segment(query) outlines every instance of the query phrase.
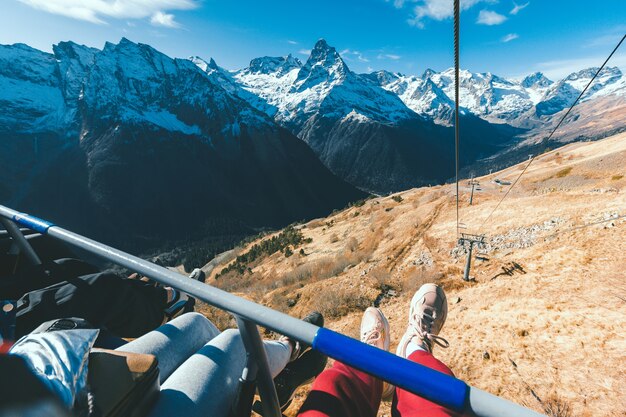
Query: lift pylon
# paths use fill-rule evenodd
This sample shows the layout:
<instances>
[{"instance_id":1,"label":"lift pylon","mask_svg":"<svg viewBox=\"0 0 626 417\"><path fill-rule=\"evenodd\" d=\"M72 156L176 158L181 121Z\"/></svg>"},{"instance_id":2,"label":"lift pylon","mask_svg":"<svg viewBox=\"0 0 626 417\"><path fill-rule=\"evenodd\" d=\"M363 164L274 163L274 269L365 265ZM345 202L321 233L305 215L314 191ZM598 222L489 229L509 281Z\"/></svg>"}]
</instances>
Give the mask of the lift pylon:
<instances>
[{"instance_id":1,"label":"lift pylon","mask_svg":"<svg viewBox=\"0 0 626 417\"><path fill-rule=\"evenodd\" d=\"M458 241L458 244L466 248L467 256L463 279L465 281L469 281L469 275L471 267L471 262L474 245L478 245L479 246L484 245L485 235L480 235L464 233L461 233L461 237Z\"/></svg>"}]
</instances>

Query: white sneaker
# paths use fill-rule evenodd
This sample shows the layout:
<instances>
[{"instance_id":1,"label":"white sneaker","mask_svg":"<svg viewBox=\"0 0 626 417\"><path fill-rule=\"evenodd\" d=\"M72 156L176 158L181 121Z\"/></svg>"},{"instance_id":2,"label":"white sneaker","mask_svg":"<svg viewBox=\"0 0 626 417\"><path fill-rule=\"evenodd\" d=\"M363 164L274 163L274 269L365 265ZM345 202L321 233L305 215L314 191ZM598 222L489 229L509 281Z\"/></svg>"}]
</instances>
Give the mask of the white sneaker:
<instances>
[{"instance_id":1,"label":"white sneaker","mask_svg":"<svg viewBox=\"0 0 626 417\"><path fill-rule=\"evenodd\" d=\"M411 301L409 316L409 323L407 329L398 346L396 355L407 358L407 348L410 342L426 351L432 353L433 345L436 344L444 348L450 347L448 341L438 335L445 322L447 315L447 300L444 292L442 288L434 283L425 284L416 292Z\"/></svg>"},{"instance_id":2,"label":"white sneaker","mask_svg":"<svg viewBox=\"0 0 626 417\"><path fill-rule=\"evenodd\" d=\"M364 313L361 324L361 340L362 342L379 348L388 351L390 346L390 330L388 321L380 309L372 307L368 307ZM393 394L395 386L383 381L383 388L382 399L389 399Z\"/></svg>"}]
</instances>

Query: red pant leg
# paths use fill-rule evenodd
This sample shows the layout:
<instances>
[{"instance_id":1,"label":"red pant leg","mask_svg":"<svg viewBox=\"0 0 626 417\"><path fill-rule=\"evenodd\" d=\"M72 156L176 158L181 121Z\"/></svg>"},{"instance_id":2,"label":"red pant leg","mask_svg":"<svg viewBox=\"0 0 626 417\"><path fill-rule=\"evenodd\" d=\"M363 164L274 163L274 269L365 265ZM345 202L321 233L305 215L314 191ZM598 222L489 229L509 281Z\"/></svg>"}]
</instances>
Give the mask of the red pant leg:
<instances>
[{"instance_id":1,"label":"red pant leg","mask_svg":"<svg viewBox=\"0 0 626 417\"><path fill-rule=\"evenodd\" d=\"M397 388L392 405L392 417L460 417L461 414L452 411L407 391ZM437 359L430 353L418 349L407 358L412 361L428 367L448 375L454 376L451 370L442 362Z\"/></svg>"},{"instance_id":2,"label":"red pant leg","mask_svg":"<svg viewBox=\"0 0 626 417\"><path fill-rule=\"evenodd\" d=\"M334 365L320 374L316 379L306 400L298 412L298 416L307 417L376 417L382 396L382 381L335 360Z\"/></svg>"}]
</instances>

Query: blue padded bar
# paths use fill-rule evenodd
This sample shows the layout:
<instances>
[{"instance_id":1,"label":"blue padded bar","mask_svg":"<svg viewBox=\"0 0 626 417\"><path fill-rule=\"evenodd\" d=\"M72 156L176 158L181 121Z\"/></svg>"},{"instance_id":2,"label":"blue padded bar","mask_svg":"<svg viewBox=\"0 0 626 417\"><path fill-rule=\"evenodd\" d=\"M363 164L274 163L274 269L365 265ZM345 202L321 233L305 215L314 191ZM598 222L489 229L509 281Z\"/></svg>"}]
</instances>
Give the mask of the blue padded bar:
<instances>
[{"instance_id":1,"label":"blue padded bar","mask_svg":"<svg viewBox=\"0 0 626 417\"><path fill-rule=\"evenodd\" d=\"M42 234L46 234L49 228L55 225L54 224L30 215L24 213L20 213L13 216L13 221L20 225L28 228Z\"/></svg>"},{"instance_id":2,"label":"blue padded bar","mask_svg":"<svg viewBox=\"0 0 626 417\"><path fill-rule=\"evenodd\" d=\"M417 394L429 400L453 410L460 412L464 411L470 388L462 381L419 364L407 360L328 329L320 328L315 337L313 344L313 348L335 359L360 370L386 380L397 386Z\"/></svg>"}]
</instances>

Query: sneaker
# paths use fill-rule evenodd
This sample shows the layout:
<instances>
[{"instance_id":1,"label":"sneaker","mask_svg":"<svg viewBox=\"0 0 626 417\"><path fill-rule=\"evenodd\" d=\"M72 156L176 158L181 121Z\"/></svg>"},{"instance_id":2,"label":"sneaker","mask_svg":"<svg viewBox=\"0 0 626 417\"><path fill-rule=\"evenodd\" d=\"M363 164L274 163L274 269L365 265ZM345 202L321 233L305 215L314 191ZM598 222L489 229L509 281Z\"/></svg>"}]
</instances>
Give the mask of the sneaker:
<instances>
[{"instance_id":1,"label":"sneaker","mask_svg":"<svg viewBox=\"0 0 626 417\"><path fill-rule=\"evenodd\" d=\"M325 368L327 361L327 357L316 350L312 350L310 346L300 343L296 357L286 365L286 367L274 378L274 382L281 410L284 411L290 406L296 391L300 386L311 383ZM323 316L318 312L313 312L302 320L323 327L324 321ZM262 415L262 403L256 400L252 408L255 412ZM293 342L288 338L284 336L279 340Z\"/></svg>"},{"instance_id":2,"label":"sneaker","mask_svg":"<svg viewBox=\"0 0 626 417\"><path fill-rule=\"evenodd\" d=\"M194 311L195 299L192 297L176 289L172 288L172 300L168 302L164 311L166 321L170 321L175 318L185 313Z\"/></svg>"},{"instance_id":3,"label":"sneaker","mask_svg":"<svg viewBox=\"0 0 626 417\"><path fill-rule=\"evenodd\" d=\"M389 338L389 324L386 318L380 309L373 307L368 307L364 313L361 323L361 340L362 342L379 348L385 350L389 350L390 341Z\"/></svg>"},{"instance_id":4,"label":"sneaker","mask_svg":"<svg viewBox=\"0 0 626 417\"><path fill-rule=\"evenodd\" d=\"M364 313L361 323L361 341L372 346L388 351L390 346L390 329L388 321L380 309L373 307L368 307ZM383 389L382 398L386 400L392 397L395 387L387 382L383 382Z\"/></svg>"},{"instance_id":5,"label":"sneaker","mask_svg":"<svg viewBox=\"0 0 626 417\"><path fill-rule=\"evenodd\" d=\"M411 342L426 351L432 353L433 345L436 344L444 348L450 347L448 341L438 335L445 322L447 315L447 300L444 292L442 288L434 283L425 284L416 292L411 301L408 327L398 346L396 355L407 358L407 347Z\"/></svg>"},{"instance_id":6,"label":"sneaker","mask_svg":"<svg viewBox=\"0 0 626 417\"><path fill-rule=\"evenodd\" d=\"M292 353L290 358L290 362L294 361L308 351L312 349L310 345L293 340L287 336L281 336L279 340L281 341L290 343L292 347ZM324 327L324 319L321 313L314 311L308 315L301 320L315 325L319 327Z\"/></svg>"},{"instance_id":7,"label":"sneaker","mask_svg":"<svg viewBox=\"0 0 626 417\"><path fill-rule=\"evenodd\" d=\"M199 268L195 268L188 277L192 279L204 283L206 279L206 275L204 271L203 270Z\"/></svg>"}]
</instances>

